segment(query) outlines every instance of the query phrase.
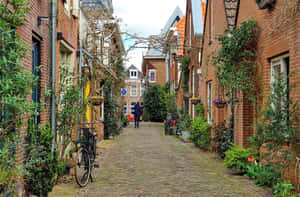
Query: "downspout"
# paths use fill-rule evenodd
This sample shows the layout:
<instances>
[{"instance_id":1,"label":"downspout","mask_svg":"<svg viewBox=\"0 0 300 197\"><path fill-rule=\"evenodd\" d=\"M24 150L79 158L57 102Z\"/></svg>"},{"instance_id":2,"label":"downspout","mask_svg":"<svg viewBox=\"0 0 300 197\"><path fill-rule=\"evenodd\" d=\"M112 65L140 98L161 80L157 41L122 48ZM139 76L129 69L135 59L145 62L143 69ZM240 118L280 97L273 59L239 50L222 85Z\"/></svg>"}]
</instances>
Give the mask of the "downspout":
<instances>
[{"instance_id":1,"label":"downspout","mask_svg":"<svg viewBox=\"0 0 300 197\"><path fill-rule=\"evenodd\" d=\"M56 52L56 16L57 8L56 10L57 0L52 0L52 9L51 7L52 15L52 29L51 34L52 32L51 39L51 47L52 51L51 55L52 61L52 88L51 86L52 91L51 110L51 134L54 135L55 135L55 121L56 123L55 117L55 113L56 95ZM54 151L55 143L55 138L53 138L51 150Z\"/></svg>"},{"instance_id":2,"label":"downspout","mask_svg":"<svg viewBox=\"0 0 300 197\"><path fill-rule=\"evenodd\" d=\"M82 78L82 62L83 58L82 49L82 40L79 40L79 85L80 89L79 102L78 101L79 105L81 104L83 93L82 95L83 91L81 82ZM77 137L79 141L80 135L80 120L81 118L79 113L78 122L78 128L79 128L77 132Z\"/></svg>"}]
</instances>

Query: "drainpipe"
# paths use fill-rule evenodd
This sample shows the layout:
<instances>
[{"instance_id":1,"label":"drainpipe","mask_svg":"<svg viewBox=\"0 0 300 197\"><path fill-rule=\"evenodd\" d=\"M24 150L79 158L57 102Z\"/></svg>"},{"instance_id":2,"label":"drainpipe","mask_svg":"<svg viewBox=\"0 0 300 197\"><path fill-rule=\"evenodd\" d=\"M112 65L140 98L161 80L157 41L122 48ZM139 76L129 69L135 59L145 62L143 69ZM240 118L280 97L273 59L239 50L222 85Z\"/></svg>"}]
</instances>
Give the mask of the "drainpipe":
<instances>
[{"instance_id":1,"label":"drainpipe","mask_svg":"<svg viewBox=\"0 0 300 197\"><path fill-rule=\"evenodd\" d=\"M52 91L51 110L51 134L55 135L55 112L56 94L55 96L56 90L55 86L56 80L56 10L57 0L52 0L52 9L51 7L52 15L52 27L51 34L52 32L51 39L51 47L52 51L51 55L52 61L52 88L51 86ZM54 151L55 143L55 138L53 138L52 145L52 149L51 147L52 152Z\"/></svg>"},{"instance_id":2,"label":"drainpipe","mask_svg":"<svg viewBox=\"0 0 300 197\"><path fill-rule=\"evenodd\" d=\"M78 102L80 106L82 100L83 94L82 95L83 89L81 89L82 85L81 83L82 77L82 64L83 60L82 47L82 42L83 41L79 40L79 85L80 89L79 102ZM80 136L80 120L81 118L79 113L78 118L78 128L79 128L77 132L77 140L79 140Z\"/></svg>"}]
</instances>

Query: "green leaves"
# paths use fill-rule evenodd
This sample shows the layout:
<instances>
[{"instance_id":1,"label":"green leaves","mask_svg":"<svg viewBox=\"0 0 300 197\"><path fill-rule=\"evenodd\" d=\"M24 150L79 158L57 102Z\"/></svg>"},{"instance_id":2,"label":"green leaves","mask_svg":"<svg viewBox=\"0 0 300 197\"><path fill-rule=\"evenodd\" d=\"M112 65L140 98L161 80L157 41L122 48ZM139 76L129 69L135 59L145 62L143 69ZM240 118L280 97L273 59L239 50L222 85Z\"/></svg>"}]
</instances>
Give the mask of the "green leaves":
<instances>
[{"instance_id":1,"label":"green leaves","mask_svg":"<svg viewBox=\"0 0 300 197\"><path fill-rule=\"evenodd\" d=\"M209 123L201 116L197 117L192 120L191 131L191 135L190 137L193 142L202 149L207 150L208 150L211 139L211 127Z\"/></svg>"},{"instance_id":2,"label":"green leaves","mask_svg":"<svg viewBox=\"0 0 300 197\"><path fill-rule=\"evenodd\" d=\"M252 20L241 23L240 27L233 30L225 32L225 35L218 38L222 46L215 58L214 64L216 67L216 74L219 81L220 86L225 87L228 91L233 92L237 90L243 90L244 93L247 94L250 99L254 100L255 84L255 73L256 65L255 61L256 51L256 45L257 23Z\"/></svg>"},{"instance_id":3,"label":"green leaves","mask_svg":"<svg viewBox=\"0 0 300 197\"><path fill-rule=\"evenodd\" d=\"M224 163L226 167L237 170L242 170L240 171L245 172L247 168L247 165L251 163L248 160L248 158L254 158L255 156L255 155L252 149L245 149L238 146L234 144L232 144L231 149L225 152L225 156Z\"/></svg>"},{"instance_id":4,"label":"green leaves","mask_svg":"<svg viewBox=\"0 0 300 197\"><path fill-rule=\"evenodd\" d=\"M166 97L165 93L159 85L155 85L148 88L147 88L144 94L144 114L149 117L150 120L153 121L161 122L166 118L167 112Z\"/></svg>"}]
</instances>

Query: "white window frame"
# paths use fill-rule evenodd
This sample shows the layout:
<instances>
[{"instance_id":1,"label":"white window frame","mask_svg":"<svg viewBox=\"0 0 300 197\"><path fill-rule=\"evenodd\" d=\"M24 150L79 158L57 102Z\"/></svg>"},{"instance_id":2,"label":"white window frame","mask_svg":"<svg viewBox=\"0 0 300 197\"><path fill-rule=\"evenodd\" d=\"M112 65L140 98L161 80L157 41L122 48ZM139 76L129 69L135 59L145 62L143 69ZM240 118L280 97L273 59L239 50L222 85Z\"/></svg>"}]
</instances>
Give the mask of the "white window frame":
<instances>
[{"instance_id":1,"label":"white window frame","mask_svg":"<svg viewBox=\"0 0 300 197\"><path fill-rule=\"evenodd\" d=\"M156 81L156 70L154 69L149 69L149 82L151 83L155 83ZM154 80L151 80L151 73L154 73Z\"/></svg>"},{"instance_id":2,"label":"white window frame","mask_svg":"<svg viewBox=\"0 0 300 197\"><path fill-rule=\"evenodd\" d=\"M138 78L138 74L137 70L133 69L131 69L129 70L130 78L133 79L137 79ZM134 73L135 73L135 76L131 74Z\"/></svg>"},{"instance_id":3,"label":"white window frame","mask_svg":"<svg viewBox=\"0 0 300 197\"><path fill-rule=\"evenodd\" d=\"M178 73L177 79L177 83L179 84L181 75L181 63L178 62L178 63L177 67L178 65L177 69Z\"/></svg>"},{"instance_id":4,"label":"white window frame","mask_svg":"<svg viewBox=\"0 0 300 197\"><path fill-rule=\"evenodd\" d=\"M271 59L271 70L270 75L271 75L270 79L270 84L271 88L272 88L272 84L277 80L278 80L276 76L276 67L280 66L280 74L284 73L285 79L283 80L287 80L288 70L287 64L286 63L285 58L289 57L289 54L287 54ZM272 106L274 110L275 106L272 102ZM272 93L274 93L274 90L272 89Z\"/></svg>"},{"instance_id":5,"label":"white window frame","mask_svg":"<svg viewBox=\"0 0 300 197\"><path fill-rule=\"evenodd\" d=\"M144 88L143 84L140 84L140 96L142 97L144 93Z\"/></svg>"},{"instance_id":6,"label":"white window frame","mask_svg":"<svg viewBox=\"0 0 300 197\"><path fill-rule=\"evenodd\" d=\"M213 88L212 85L212 81L208 81L210 82L207 82L207 119L208 123L212 124L212 103L213 105L212 100L212 92Z\"/></svg>"},{"instance_id":7,"label":"white window frame","mask_svg":"<svg viewBox=\"0 0 300 197\"><path fill-rule=\"evenodd\" d=\"M287 65L284 59L290 56L288 55L290 54L287 54L280 56L272 59L271 62L271 79L270 84L271 84L277 80L275 74L275 70L274 68L278 66L280 66L280 71L281 73L285 73L285 76L287 76L288 72L287 74L288 70Z\"/></svg>"},{"instance_id":8,"label":"white window frame","mask_svg":"<svg viewBox=\"0 0 300 197\"><path fill-rule=\"evenodd\" d=\"M130 93L131 97L137 97L137 86L135 85L131 85L130 88ZM133 94L133 90L135 90L135 94ZM136 88L133 88L134 87Z\"/></svg>"}]
</instances>

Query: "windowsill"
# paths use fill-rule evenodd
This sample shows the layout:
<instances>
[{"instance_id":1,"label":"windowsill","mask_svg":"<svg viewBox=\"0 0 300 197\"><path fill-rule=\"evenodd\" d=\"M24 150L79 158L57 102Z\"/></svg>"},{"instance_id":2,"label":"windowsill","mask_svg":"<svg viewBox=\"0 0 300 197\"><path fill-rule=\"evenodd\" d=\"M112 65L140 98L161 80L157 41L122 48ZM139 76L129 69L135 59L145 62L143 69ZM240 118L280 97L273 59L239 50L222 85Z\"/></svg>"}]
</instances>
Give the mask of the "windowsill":
<instances>
[{"instance_id":1,"label":"windowsill","mask_svg":"<svg viewBox=\"0 0 300 197\"><path fill-rule=\"evenodd\" d=\"M149 83L156 83L156 81L149 81Z\"/></svg>"}]
</instances>

